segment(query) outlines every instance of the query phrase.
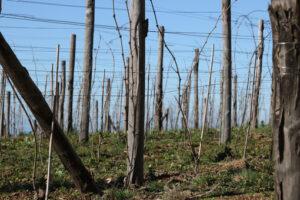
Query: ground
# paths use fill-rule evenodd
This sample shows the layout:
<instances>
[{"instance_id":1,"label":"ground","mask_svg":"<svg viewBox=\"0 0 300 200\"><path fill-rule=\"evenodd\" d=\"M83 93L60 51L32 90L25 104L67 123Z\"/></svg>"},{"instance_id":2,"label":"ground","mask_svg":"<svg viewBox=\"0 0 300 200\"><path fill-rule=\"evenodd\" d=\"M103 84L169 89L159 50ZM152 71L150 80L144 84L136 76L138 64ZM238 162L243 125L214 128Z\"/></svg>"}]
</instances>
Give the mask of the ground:
<instances>
[{"instance_id":1,"label":"ground","mask_svg":"<svg viewBox=\"0 0 300 200\"><path fill-rule=\"evenodd\" d=\"M261 127L251 133L247 150L246 159L242 159L245 140L245 130L233 129L232 141L226 148L218 143L219 134L218 130L212 129L205 132L202 150L202 154L198 173L194 173L194 160L185 133L181 131L171 131L160 133L148 133L146 138L145 145L144 167L145 183L141 188L133 186L126 188L123 183L126 173L126 137L122 134L104 134L101 140L99 161L97 157L99 134L92 134L88 144L79 144L77 134L73 133L69 138L86 166L103 192L102 196L95 194L82 194L78 191L55 153L53 153L52 172L50 199L157 199L240 199L273 199L274 169L273 162L270 158L271 148L271 127ZM1 143L0 160L0 199L33 199L32 173L34 156L34 138L31 133L14 138L2 139ZM48 140L44 137L39 148L37 164L36 182L41 194L45 188L48 148ZM192 136L193 145L197 149L200 139L200 132L192 130Z\"/></svg>"}]
</instances>

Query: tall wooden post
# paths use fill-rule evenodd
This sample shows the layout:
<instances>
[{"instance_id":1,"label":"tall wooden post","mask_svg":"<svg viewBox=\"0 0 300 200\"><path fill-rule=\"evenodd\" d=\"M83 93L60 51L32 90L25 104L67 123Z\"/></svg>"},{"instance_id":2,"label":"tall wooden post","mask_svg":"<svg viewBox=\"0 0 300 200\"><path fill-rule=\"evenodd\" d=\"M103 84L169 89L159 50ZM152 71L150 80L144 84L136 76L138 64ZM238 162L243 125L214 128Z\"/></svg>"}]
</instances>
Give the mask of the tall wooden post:
<instances>
[{"instance_id":1,"label":"tall wooden post","mask_svg":"<svg viewBox=\"0 0 300 200\"><path fill-rule=\"evenodd\" d=\"M2 70L1 77L1 88L0 101L1 99L0 106L0 135L1 137L4 136L5 132L4 127L4 113L5 97L6 80L6 78L4 70Z\"/></svg>"},{"instance_id":2,"label":"tall wooden post","mask_svg":"<svg viewBox=\"0 0 300 200\"><path fill-rule=\"evenodd\" d=\"M17 96L13 95L13 106L12 115L13 113L12 120L12 134L15 138L16 136L16 97Z\"/></svg>"},{"instance_id":3,"label":"tall wooden post","mask_svg":"<svg viewBox=\"0 0 300 200\"><path fill-rule=\"evenodd\" d=\"M10 106L11 92L9 91L7 91L6 96L6 122L5 127L6 131L5 132L5 136L8 137L10 136Z\"/></svg>"},{"instance_id":4,"label":"tall wooden post","mask_svg":"<svg viewBox=\"0 0 300 200\"><path fill-rule=\"evenodd\" d=\"M127 184L132 184L143 185L143 172L144 140L144 123L145 91L145 39L147 35L148 28L148 24L145 20L145 0L130 0L130 20L131 18L130 27L130 47L131 57L130 61L129 98L129 115L128 138L128 154L127 177Z\"/></svg>"},{"instance_id":5,"label":"tall wooden post","mask_svg":"<svg viewBox=\"0 0 300 200\"><path fill-rule=\"evenodd\" d=\"M223 104L222 119L221 140L220 142L224 144L229 142L231 139L231 75L232 71L231 66L231 7L231 0L222 0L222 12L223 16L222 20L223 52Z\"/></svg>"},{"instance_id":6,"label":"tall wooden post","mask_svg":"<svg viewBox=\"0 0 300 200\"><path fill-rule=\"evenodd\" d=\"M80 132L79 141L82 142L87 142L89 137L89 120L90 104L91 86L92 72L93 50L94 27L95 5L95 0L86 0L86 8L85 31L84 58L83 71L84 69L83 75L82 86L83 84L82 95L81 119L80 128Z\"/></svg>"},{"instance_id":7,"label":"tall wooden post","mask_svg":"<svg viewBox=\"0 0 300 200\"><path fill-rule=\"evenodd\" d=\"M146 135L150 130L150 123L149 119L150 115L150 93L149 95L150 91L150 83L149 85L150 79L150 64L148 64L147 75L147 91L146 110L147 108L146 115Z\"/></svg>"},{"instance_id":8,"label":"tall wooden post","mask_svg":"<svg viewBox=\"0 0 300 200\"><path fill-rule=\"evenodd\" d=\"M61 63L61 87L59 99L59 116L58 120L61 127L64 131L64 106L65 98L65 94L66 76L65 67L66 69L66 61L63 60Z\"/></svg>"},{"instance_id":9,"label":"tall wooden post","mask_svg":"<svg viewBox=\"0 0 300 200\"><path fill-rule=\"evenodd\" d=\"M259 39L258 44L258 51L257 62L256 77L255 86L253 106L253 113L252 128L257 128L258 124L259 112L259 98L261 82L262 66L262 62L264 46L263 30L264 28L263 20L259 20L259 30L258 35Z\"/></svg>"},{"instance_id":10,"label":"tall wooden post","mask_svg":"<svg viewBox=\"0 0 300 200\"><path fill-rule=\"evenodd\" d=\"M300 182L300 145L300 131L299 127L300 115L300 101L299 92L300 86L299 84L300 80L299 65L300 57L299 48L300 32L299 28L300 24L300 1L280 0L272 0L269 10L272 28L273 42L273 69L275 85L274 101L273 130L273 144L274 146L273 151L275 163L275 200L289 200L300 199L300 192L299 188Z\"/></svg>"},{"instance_id":11,"label":"tall wooden post","mask_svg":"<svg viewBox=\"0 0 300 200\"><path fill-rule=\"evenodd\" d=\"M162 26L157 29L159 29L158 38L158 56L157 75L157 84L156 95L155 114L155 126L158 131L161 131L162 129L162 120L163 110L162 112L163 104L163 60L164 40L164 30L165 32L164 26Z\"/></svg>"},{"instance_id":12,"label":"tall wooden post","mask_svg":"<svg viewBox=\"0 0 300 200\"><path fill-rule=\"evenodd\" d=\"M111 82L109 77L107 80L106 92L107 90L106 94L106 98L104 107L105 111L104 114L105 112L105 119L104 132L110 133L111 132L110 119L110 102L111 86Z\"/></svg>"},{"instance_id":13,"label":"tall wooden post","mask_svg":"<svg viewBox=\"0 0 300 200\"><path fill-rule=\"evenodd\" d=\"M96 134L98 131L98 100L95 101L94 114L94 128Z\"/></svg>"},{"instance_id":14,"label":"tall wooden post","mask_svg":"<svg viewBox=\"0 0 300 200\"><path fill-rule=\"evenodd\" d=\"M124 113L124 133L127 133L128 127L128 114L129 98L129 63L130 59L131 58L127 57L127 65L125 71L125 96Z\"/></svg>"},{"instance_id":15,"label":"tall wooden post","mask_svg":"<svg viewBox=\"0 0 300 200\"><path fill-rule=\"evenodd\" d=\"M237 127L237 75L235 75L234 78L234 84L233 99L233 122L232 126L235 127Z\"/></svg>"},{"instance_id":16,"label":"tall wooden post","mask_svg":"<svg viewBox=\"0 0 300 200\"><path fill-rule=\"evenodd\" d=\"M104 114L104 96L105 80L105 71L104 69L103 76L102 88L101 103L101 117L100 124L101 122L100 126L101 132L102 134L104 130L104 120L103 122Z\"/></svg>"},{"instance_id":17,"label":"tall wooden post","mask_svg":"<svg viewBox=\"0 0 300 200\"><path fill-rule=\"evenodd\" d=\"M198 78L199 58L200 54L199 53L199 49L195 49L195 57L193 62L194 80L194 127L195 129L199 129L199 99L198 90L199 92L198 83Z\"/></svg>"},{"instance_id":18,"label":"tall wooden post","mask_svg":"<svg viewBox=\"0 0 300 200\"><path fill-rule=\"evenodd\" d=\"M70 50L70 54L69 63L68 74L67 97L67 133L70 134L73 128L73 93L74 75L75 62L76 44L76 35L74 34L71 35Z\"/></svg>"}]
</instances>

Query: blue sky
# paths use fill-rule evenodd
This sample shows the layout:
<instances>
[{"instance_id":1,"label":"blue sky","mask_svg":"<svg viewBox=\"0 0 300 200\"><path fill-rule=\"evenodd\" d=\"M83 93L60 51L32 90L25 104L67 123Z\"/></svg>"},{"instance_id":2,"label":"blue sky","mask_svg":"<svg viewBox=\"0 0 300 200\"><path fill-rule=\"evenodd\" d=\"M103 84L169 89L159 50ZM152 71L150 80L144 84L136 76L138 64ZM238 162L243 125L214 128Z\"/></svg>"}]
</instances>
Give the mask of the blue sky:
<instances>
[{"instance_id":1,"label":"blue sky","mask_svg":"<svg viewBox=\"0 0 300 200\"><path fill-rule=\"evenodd\" d=\"M75 94L74 99L76 103L81 80L83 60L84 32L85 0L67 0L63 1L53 0L4 0L2 14L0 18L0 27L2 33L12 47L24 66L28 69L33 79L43 91L45 82L45 78L51 69L51 64L55 62L57 43L61 46L60 60L67 60L68 67L70 35L74 33L77 37L77 46L75 74ZM165 40L176 57L179 65L184 85L187 74L191 67L195 48L201 48L208 33L212 30L221 11L221 0L213 0L209 1L193 0L182 1L176 0L153 0L157 13L159 25L165 25L166 33ZM232 5L232 46L236 53L233 52L233 75L238 74L239 90L240 96L244 94L247 77L248 64L252 53L257 43L258 19L265 19L265 25L264 35L268 36L265 42L265 55L263 59L263 79L261 101L261 120L268 120L269 105L270 100L271 70L272 66L271 57L271 29L267 9L270 1L252 0L253 1L239 0ZM95 83L92 93L95 99L100 100L102 77L103 70L107 70L106 77L112 77L113 63L115 63L115 73L112 93L114 100L121 85L123 73L122 59L120 55L120 44L112 15L112 0L96 0L96 13L95 22L96 26L94 39L95 56L99 45L95 78ZM216 96L215 108L217 112L219 103L219 86L222 52L221 19L200 57L199 76L199 86L207 85L209 61L211 53L211 45L215 44L215 59L212 82L216 79L215 97ZM157 34L150 1L146 0L146 18L149 18L149 31L146 46L147 61L150 65L151 86L156 73L157 53ZM169 54L165 50L164 65L164 77L168 82L166 87L165 102L165 108L175 105L174 98L177 94L177 76L169 66L174 65ZM124 0L115 0L116 14L119 26L129 27ZM125 55L128 55L128 31L122 31L125 47ZM110 110L114 110L114 102ZM75 21L75 25L69 24Z\"/></svg>"}]
</instances>

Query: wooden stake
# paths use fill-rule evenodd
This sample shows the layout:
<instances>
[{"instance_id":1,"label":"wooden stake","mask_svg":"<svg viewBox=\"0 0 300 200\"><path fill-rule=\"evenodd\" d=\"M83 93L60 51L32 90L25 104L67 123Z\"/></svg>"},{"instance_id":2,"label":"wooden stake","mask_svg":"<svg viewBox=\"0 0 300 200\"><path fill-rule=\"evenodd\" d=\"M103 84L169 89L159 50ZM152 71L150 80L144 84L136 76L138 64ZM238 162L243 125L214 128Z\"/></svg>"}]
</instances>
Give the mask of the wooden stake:
<instances>
[{"instance_id":1,"label":"wooden stake","mask_svg":"<svg viewBox=\"0 0 300 200\"><path fill-rule=\"evenodd\" d=\"M195 129L199 129L199 101L198 90L199 92L198 85L198 78L199 58L200 54L199 53L199 49L195 49L195 57L193 62L194 80L194 127Z\"/></svg>"},{"instance_id":2,"label":"wooden stake","mask_svg":"<svg viewBox=\"0 0 300 200\"><path fill-rule=\"evenodd\" d=\"M228 143L231 139L231 75L232 71L231 66L231 4L231 0L222 0L222 10L223 14L222 23L223 47L223 102L222 122L221 137L221 143L223 144Z\"/></svg>"},{"instance_id":3,"label":"wooden stake","mask_svg":"<svg viewBox=\"0 0 300 200\"><path fill-rule=\"evenodd\" d=\"M65 98L65 94L66 76L66 70L65 72L66 66L66 61L63 60L61 63L61 88L59 98L59 111L58 117L59 115L58 121L62 129L64 130L64 108Z\"/></svg>"},{"instance_id":4,"label":"wooden stake","mask_svg":"<svg viewBox=\"0 0 300 200\"><path fill-rule=\"evenodd\" d=\"M73 128L73 93L74 75L75 62L76 44L76 35L74 34L71 35L70 50L69 67L68 71L68 75L67 96L67 133L70 134Z\"/></svg>"},{"instance_id":5,"label":"wooden stake","mask_svg":"<svg viewBox=\"0 0 300 200\"><path fill-rule=\"evenodd\" d=\"M5 129L6 129L5 133L5 137L9 137L11 133L10 132L10 104L11 92L9 91L7 91L6 96L6 120Z\"/></svg>"},{"instance_id":6,"label":"wooden stake","mask_svg":"<svg viewBox=\"0 0 300 200\"><path fill-rule=\"evenodd\" d=\"M157 75L157 85L156 94L155 113L155 126L158 131L161 131L162 129L162 118L163 113L162 109L163 107L163 56L164 44L163 46L164 40L164 26L160 26L162 27L159 27L158 46L158 56Z\"/></svg>"},{"instance_id":7,"label":"wooden stake","mask_svg":"<svg viewBox=\"0 0 300 200\"><path fill-rule=\"evenodd\" d=\"M91 84L92 75L93 49L94 28L95 6L95 0L87 0L86 7L85 31L84 58L83 70L84 70L83 74L82 83L83 87L82 92L82 97L81 117L80 130L79 141L82 142L87 142L89 137L89 118L90 106Z\"/></svg>"}]
</instances>

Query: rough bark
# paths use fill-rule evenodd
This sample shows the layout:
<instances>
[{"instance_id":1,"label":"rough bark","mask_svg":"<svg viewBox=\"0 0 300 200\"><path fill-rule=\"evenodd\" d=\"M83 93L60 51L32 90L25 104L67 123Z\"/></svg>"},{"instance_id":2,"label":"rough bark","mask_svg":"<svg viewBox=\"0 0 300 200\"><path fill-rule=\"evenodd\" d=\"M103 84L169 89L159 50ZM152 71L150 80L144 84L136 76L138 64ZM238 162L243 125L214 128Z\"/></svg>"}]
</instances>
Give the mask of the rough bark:
<instances>
[{"instance_id":1,"label":"rough bark","mask_svg":"<svg viewBox=\"0 0 300 200\"><path fill-rule=\"evenodd\" d=\"M274 101L273 128L273 143L274 147L273 151L275 162L275 199L280 200L291 200L300 199L300 192L299 188L300 182L300 102L299 94L300 88L300 76L299 72L300 64L299 42L300 36L300 2L293 0L272 0L269 8L269 12L271 21L273 38L273 69L275 85Z\"/></svg>"},{"instance_id":2,"label":"rough bark","mask_svg":"<svg viewBox=\"0 0 300 200\"><path fill-rule=\"evenodd\" d=\"M198 83L198 78L199 58L200 54L199 53L199 49L195 49L195 57L193 62L194 80L194 127L195 129L199 129L199 99L198 90L199 92Z\"/></svg>"},{"instance_id":3,"label":"rough bark","mask_svg":"<svg viewBox=\"0 0 300 200\"><path fill-rule=\"evenodd\" d=\"M83 73L82 86L83 84L82 95L81 119L80 128L80 134L79 141L82 142L87 142L89 137L89 120L91 89L92 72L93 52L93 48L94 28L95 6L95 0L87 0L86 3L86 10L85 29L84 56Z\"/></svg>"},{"instance_id":4,"label":"rough bark","mask_svg":"<svg viewBox=\"0 0 300 200\"><path fill-rule=\"evenodd\" d=\"M61 63L61 87L59 99L59 116L58 121L60 125L60 126L64 131L64 108L65 98L65 94L66 76L66 61L63 60Z\"/></svg>"},{"instance_id":5,"label":"rough bark","mask_svg":"<svg viewBox=\"0 0 300 200\"><path fill-rule=\"evenodd\" d=\"M14 85L24 100L39 123L41 127L48 137L50 136L51 128L52 117L53 115L47 103L43 97L40 91L29 76L28 71L21 64L3 37L0 32L0 63L5 71L11 79ZM53 145L54 149L70 175L78 189L82 192L94 192L99 191L94 181L82 162L74 150L67 138L64 134L62 129L58 125L57 121L55 121L53 132Z\"/></svg>"},{"instance_id":6,"label":"rough bark","mask_svg":"<svg viewBox=\"0 0 300 200\"><path fill-rule=\"evenodd\" d=\"M264 28L263 20L259 20L259 31L258 35L259 39L258 43L258 47L257 66L256 74L255 89L254 96L253 109L253 113L252 128L257 128L258 124L259 112L259 98L261 83L262 65L263 54L264 46L263 30Z\"/></svg>"},{"instance_id":7,"label":"rough bark","mask_svg":"<svg viewBox=\"0 0 300 200\"><path fill-rule=\"evenodd\" d=\"M129 96L129 104L128 149L127 181L127 184L132 184L143 185L143 174L144 138L144 124L145 92L145 38L147 35L148 28L148 24L145 20L145 0L131 0L130 3L130 17L131 23L130 36L130 48L131 56L130 63Z\"/></svg>"},{"instance_id":8,"label":"rough bark","mask_svg":"<svg viewBox=\"0 0 300 200\"><path fill-rule=\"evenodd\" d=\"M71 35L70 50L70 56L69 63L68 76L67 95L67 133L70 134L73 128L73 93L74 75L75 62L76 44L76 35L74 34Z\"/></svg>"},{"instance_id":9,"label":"rough bark","mask_svg":"<svg viewBox=\"0 0 300 200\"><path fill-rule=\"evenodd\" d=\"M156 95L155 114L155 127L159 132L160 130L161 132L163 123L162 124L163 110L162 112L163 104L163 64L164 36L164 32L165 30L163 26L161 26L160 28L159 26L158 47L158 56L157 75Z\"/></svg>"},{"instance_id":10,"label":"rough bark","mask_svg":"<svg viewBox=\"0 0 300 200\"><path fill-rule=\"evenodd\" d=\"M7 91L6 96L6 117L5 130L6 128L5 133L5 137L9 137L11 133L10 132L10 112L11 92L9 91Z\"/></svg>"},{"instance_id":11,"label":"rough bark","mask_svg":"<svg viewBox=\"0 0 300 200\"><path fill-rule=\"evenodd\" d=\"M231 75L232 71L231 66L231 10L230 8L231 0L222 0L222 10L223 16L222 20L223 50L223 103L222 122L221 137L221 141L219 141L223 144L228 143L231 139Z\"/></svg>"}]
</instances>

